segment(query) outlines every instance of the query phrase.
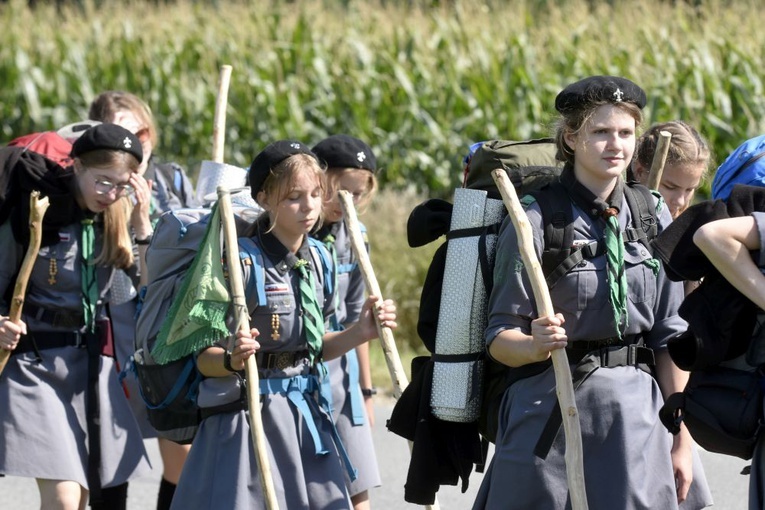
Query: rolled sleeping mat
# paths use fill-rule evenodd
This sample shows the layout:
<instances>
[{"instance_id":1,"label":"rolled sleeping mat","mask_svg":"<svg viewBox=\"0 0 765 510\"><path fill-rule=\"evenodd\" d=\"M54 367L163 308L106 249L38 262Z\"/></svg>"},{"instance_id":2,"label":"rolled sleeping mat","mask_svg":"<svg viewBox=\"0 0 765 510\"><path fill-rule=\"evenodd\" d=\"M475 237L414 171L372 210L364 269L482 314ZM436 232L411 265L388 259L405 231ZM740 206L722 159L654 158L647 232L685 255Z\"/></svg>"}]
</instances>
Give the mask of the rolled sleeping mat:
<instances>
[{"instance_id":1,"label":"rolled sleeping mat","mask_svg":"<svg viewBox=\"0 0 765 510\"><path fill-rule=\"evenodd\" d=\"M230 190L243 188L247 186L247 170L239 167L223 163L208 161L202 161L196 187L196 197L199 202L207 205L206 197L210 195L214 195L217 201L217 186L223 186Z\"/></svg>"},{"instance_id":2,"label":"rolled sleeping mat","mask_svg":"<svg viewBox=\"0 0 765 510\"><path fill-rule=\"evenodd\" d=\"M440 419L453 422L470 422L476 420L480 414L484 364L483 357L485 350L484 332L487 319L488 296L481 267L479 244L484 243L489 264L492 268L497 232L488 233L479 227L487 227L501 222L506 212L502 201L488 198L486 191L460 188L455 191L436 336L431 401L432 414ZM467 229L477 229L464 235L454 236L455 232Z\"/></svg>"}]
</instances>

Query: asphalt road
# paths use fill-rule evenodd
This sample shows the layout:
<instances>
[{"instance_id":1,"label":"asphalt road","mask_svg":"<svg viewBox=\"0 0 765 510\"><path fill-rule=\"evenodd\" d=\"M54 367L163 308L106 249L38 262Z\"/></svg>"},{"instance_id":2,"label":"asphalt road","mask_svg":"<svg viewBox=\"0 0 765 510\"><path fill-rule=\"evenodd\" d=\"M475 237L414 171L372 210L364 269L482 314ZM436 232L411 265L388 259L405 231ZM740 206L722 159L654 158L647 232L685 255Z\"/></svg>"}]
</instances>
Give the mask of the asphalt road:
<instances>
[{"instance_id":1,"label":"asphalt road","mask_svg":"<svg viewBox=\"0 0 765 510\"><path fill-rule=\"evenodd\" d=\"M391 401L379 400L376 410L376 421L374 436L384 486L371 491L372 508L383 510L407 510L421 507L403 502L403 490L408 468L409 450L405 440L387 431L384 425L392 409ZM701 451L702 458L715 501L715 510L738 510L747 508L748 477L739 474L748 462L735 458ZM154 470L151 475L134 480L129 486L128 510L154 510L161 469L156 441L148 440L146 445ZM0 478L0 510L30 510L39 508L39 498L34 480L12 477ZM482 474L473 473L467 493L462 494L458 487L442 487L437 496L440 510L463 510L470 509L475 494L481 482Z\"/></svg>"}]
</instances>

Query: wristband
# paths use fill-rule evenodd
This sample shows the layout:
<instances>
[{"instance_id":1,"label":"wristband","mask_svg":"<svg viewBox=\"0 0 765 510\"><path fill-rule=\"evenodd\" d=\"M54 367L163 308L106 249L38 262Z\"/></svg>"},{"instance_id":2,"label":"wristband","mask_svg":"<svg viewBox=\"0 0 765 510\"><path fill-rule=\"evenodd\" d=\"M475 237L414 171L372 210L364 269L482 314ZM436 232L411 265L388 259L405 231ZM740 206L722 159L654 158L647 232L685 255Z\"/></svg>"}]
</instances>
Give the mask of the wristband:
<instances>
[{"instance_id":1,"label":"wristband","mask_svg":"<svg viewBox=\"0 0 765 510\"><path fill-rule=\"evenodd\" d=\"M231 354L232 353L227 350L224 351L223 364L224 368L228 371L233 373L238 371L232 367L231 362Z\"/></svg>"},{"instance_id":2,"label":"wristband","mask_svg":"<svg viewBox=\"0 0 765 510\"><path fill-rule=\"evenodd\" d=\"M153 236L154 235L150 234L148 236L142 239L136 238L134 240L135 244L138 245L149 245L151 242Z\"/></svg>"},{"instance_id":3,"label":"wristband","mask_svg":"<svg viewBox=\"0 0 765 510\"><path fill-rule=\"evenodd\" d=\"M373 387L371 388L361 388L362 395L365 397L372 397L372 396L377 394L377 389Z\"/></svg>"}]
</instances>

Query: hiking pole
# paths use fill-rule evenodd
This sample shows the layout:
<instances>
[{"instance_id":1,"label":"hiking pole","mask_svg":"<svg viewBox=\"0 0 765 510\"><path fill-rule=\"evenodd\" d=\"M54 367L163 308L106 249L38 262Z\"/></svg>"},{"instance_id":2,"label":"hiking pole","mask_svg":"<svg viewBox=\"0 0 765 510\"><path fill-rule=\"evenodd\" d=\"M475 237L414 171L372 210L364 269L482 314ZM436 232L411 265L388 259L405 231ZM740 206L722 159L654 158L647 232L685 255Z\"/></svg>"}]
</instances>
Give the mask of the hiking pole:
<instances>
[{"instance_id":1,"label":"hiking pole","mask_svg":"<svg viewBox=\"0 0 765 510\"><path fill-rule=\"evenodd\" d=\"M250 356L245 362L247 397L251 433L254 452L256 458L265 500L268 510L278 510L278 505L266 445L260 405L259 380L257 364L255 356ZM236 331L250 332L249 314L247 307L241 270L235 223L231 201L230 192L222 187L218 187L217 191L226 250L229 278L236 323Z\"/></svg>"},{"instance_id":2,"label":"hiking pole","mask_svg":"<svg viewBox=\"0 0 765 510\"><path fill-rule=\"evenodd\" d=\"M338 194L348 228L353 252L357 260L368 292L372 295L379 296L382 301L382 293L366 249L357 216L351 193L342 189ZM393 385L395 399L398 400L408 384L408 380L398 353L391 328L382 326L375 314L375 320L381 344ZM439 510L437 498L432 505L426 505L425 508L432 510ZM412 448L412 442L409 441L410 453Z\"/></svg>"},{"instance_id":3,"label":"hiking pole","mask_svg":"<svg viewBox=\"0 0 765 510\"><path fill-rule=\"evenodd\" d=\"M213 123L213 149L212 162L223 163L224 159L225 123L228 92L232 70L232 66L228 65L221 65L218 87L218 91L215 108Z\"/></svg>"},{"instance_id":4,"label":"hiking pole","mask_svg":"<svg viewBox=\"0 0 765 510\"><path fill-rule=\"evenodd\" d=\"M40 247L42 235L42 219L49 205L48 197L40 198L40 191L31 191L29 204L30 212L29 228L30 234L30 241L19 271L15 284L14 290L9 313L9 321L18 324L21 318L27 285ZM0 375L3 372L12 351L0 348Z\"/></svg>"},{"instance_id":5,"label":"hiking pole","mask_svg":"<svg viewBox=\"0 0 765 510\"><path fill-rule=\"evenodd\" d=\"M583 470L583 452L581 431L568 358L563 348L551 351L556 383L556 392L562 415L566 442L565 459L570 498L573 510L586 510L588 506L586 497ZM543 272L533 244L533 234L527 217L520 203L516 191L503 168L491 172L517 233L519 250L531 283L535 299L538 305L538 317L551 316L555 314Z\"/></svg>"},{"instance_id":6,"label":"hiking pole","mask_svg":"<svg viewBox=\"0 0 765 510\"><path fill-rule=\"evenodd\" d=\"M369 256L365 247L351 193L341 190L339 194L340 201L345 214L354 254L358 260L360 269L368 291L371 295L379 296L382 301L382 293L370 262ZM398 353L391 328L382 326L375 316L379 336L394 388L394 397L398 399L408 384L408 380Z\"/></svg>"},{"instance_id":7,"label":"hiking pole","mask_svg":"<svg viewBox=\"0 0 765 510\"><path fill-rule=\"evenodd\" d=\"M662 130L659 134L648 178L647 187L652 190L658 190L668 154L670 146L671 136L672 136L670 132Z\"/></svg>"}]
</instances>

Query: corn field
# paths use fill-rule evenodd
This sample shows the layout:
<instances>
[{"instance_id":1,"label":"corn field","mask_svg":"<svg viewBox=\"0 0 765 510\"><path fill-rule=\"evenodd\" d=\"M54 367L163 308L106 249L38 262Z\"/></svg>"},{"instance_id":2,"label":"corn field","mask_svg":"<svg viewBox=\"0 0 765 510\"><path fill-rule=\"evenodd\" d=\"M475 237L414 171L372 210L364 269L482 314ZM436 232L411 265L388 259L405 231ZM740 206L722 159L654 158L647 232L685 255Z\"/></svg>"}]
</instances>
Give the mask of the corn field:
<instances>
[{"instance_id":1,"label":"corn field","mask_svg":"<svg viewBox=\"0 0 765 510\"><path fill-rule=\"evenodd\" d=\"M86 0L52 3L9 0L0 5L0 143L29 132L59 127L85 117L91 99L105 89L131 90L150 104L160 127L159 155L183 163L193 176L202 160L210 158L213 117L219 67L233 65L226 132L226 162L245 167L264 145L278 138L296 138L311 144L331 133L347 132L370 142L384 171L379 175L384 190L408 190L402 197L377 206L365 219L374 244L376 231L388 232L395 215L397 234L379 235L379 246L373 245L373 260L382 264L381 283L402 306L398 340L416 346L415 324L420 285L432 251L413 253L411 267L402 272L400 261L405 246L403 228L409 209L425 195L447 197L460 182L463 156L471 142L493 138L522 139L549 135L554 118L553 98L564 85L591 74L615 74L631 78L647 90L646 124L680 118L695 126L709 140L718 163L745 139L765 132L765 96L763 86L765 40L758 1L613 0L608 2L578 0L456 1L383 0L137 1ZM384 207L400 209L400 218Z\"/></svg>"}]
</instances>

